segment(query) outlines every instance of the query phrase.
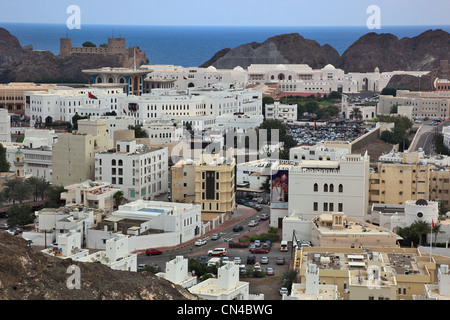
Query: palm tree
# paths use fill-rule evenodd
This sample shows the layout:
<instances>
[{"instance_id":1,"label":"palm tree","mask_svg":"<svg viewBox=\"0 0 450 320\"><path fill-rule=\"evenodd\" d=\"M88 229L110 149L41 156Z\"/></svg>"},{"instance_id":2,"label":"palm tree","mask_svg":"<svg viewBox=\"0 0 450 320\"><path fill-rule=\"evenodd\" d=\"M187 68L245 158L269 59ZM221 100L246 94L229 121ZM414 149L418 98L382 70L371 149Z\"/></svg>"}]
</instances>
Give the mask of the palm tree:
<instances>
[{"instance_id":1,"label":"palm tree","mask_svg":"<svg viewBox=\"0 0 450 320\"><path fill-rule=\"evenodd\" d=\"M34 201L37 201L38 193L39 189L39 185L40 181L42 178L37 177L33 176L31 177L26 179L25 181L29 184L33 191L34 197Z\"/></svg>"},{"instance_id":2,"label":"palm tree","mask_svg":"<svg viewBox=\"0 0 450 320\"><path fill-rule=\"evenodd\" d=\"M437 239L437 235L440 233L444 233L445 232L440 230L441 228L441 224L437 223L435 225L434 223L434 228L432 228L432 232L434 235L434 243L436 244Z\"/></svg>"},{"instance_id":3,"label":"palm tree","mask_svg":"<svg viewBox=\"0 0 450 320\"><path fill-rule=\"evenodd\" d=\"M120 204L121 204L124 199L124 195L122 191L120 190L118 190L118 191L114 193L113 198L115 202L117 208L118 208Z\"/></svg>"},{"instance_id":4,"label":"palm tree","mask_svg":"<svg viewBox=\"0 0 450 320\"><path fill-rule=\"evenodd\" d=\"M14 205L16 200L20 202L22 204L23 200L28 199L30 195L32 190L30 186L30 185L18 178L14 179L12 179L7 181L3 184L4 186L4 191L9 199L12 199Z\"/></svg>"},{"instance_id":5,"label":"palm tree","mask_svg":"<svg viewBox=\"0 0 450 320\"><path fill-rule=\"evenodd\" d=\"M361 119L362 117L362 112L360 108L358 107L353 107L350 113L350 118L353 119Z\"/></svg>"},{"instance_id":6,"label":"palm tree","mask_svg":"<svg viewBox=\"0 0 450 320\"><path fill-rule=\"evenodd\" d=\"M422 238L427 234L430 232L430 227L429 223L422 221L417 221L411 224L411 229L419 238L419 246L423 245L422 244Z\"/></svg>"}]
</instances>

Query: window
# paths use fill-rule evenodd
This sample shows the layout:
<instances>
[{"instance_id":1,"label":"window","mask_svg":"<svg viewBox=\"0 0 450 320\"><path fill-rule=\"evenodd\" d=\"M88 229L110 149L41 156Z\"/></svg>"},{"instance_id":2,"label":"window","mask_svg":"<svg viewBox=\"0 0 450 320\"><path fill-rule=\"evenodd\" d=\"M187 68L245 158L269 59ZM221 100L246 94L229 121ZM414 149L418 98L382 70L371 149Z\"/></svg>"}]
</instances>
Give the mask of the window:
<instances>
[{"instance_id":1,"label":"window","mask_svg":"<svg viewBox=\"0 0 450 320\"><path fill-rule=\"evenodd\" d=\"M323 203L323 211L328 211L328 203Z\"/></svg>"},{"instance_id":2,"label":"window","mask_svg":"<svg viewBox=\"0 0 450 320\"><path fill-rule=\"evenodd\" d=\"M318 211L318 202L314 202L313 205L313 211Z\"/></svg>"},{"instance_id":3,"label":"window","mask_svg":"<svg viewBox=\"0 0 450 320\"><path fill-rule=\"evenodd\" d=\"M341 194L343 191L343 185L341 184L339 184L338 190Z\"/></svg>"},{"instance_id":4,"label":"window","mask_svg":"<svg viewBox=\"0 0 450 320\"><path fill-rule=\"evenodd\" d=\"M328 184L324 184L323 190L324 192L328 192Z\"/></svg>"},{"instance_id":5,"label":"window","mask_svg":"<svg viewBox=\"0 0 450 320\"><path fill-rule=\"evenodd\" d=\"M343 212L343 203L338 203L338 210L339 212Z\"/></svg>"},{"instance_id":6,"label":"window","mask_svg":"<svg viewBox=\"0 0 450 320\"><path fill-rule=\"evenodd\" d=\"M111 165L116 165L116 161L117 160L113 159L112 158Z\"/></svg>"},{"instance_id":7,"label":"window","mask_svg":"<svg viewBox=\"0 0 450 320\"><path fill-rule=\"evenodd\" d=\"M318 185L316 182L314 185L314 192L317 192L318 190Z\"/></svg>"},{"instance_id":8,"label":"window","mask_svg":"<svg viewBox=\"0 0 450 320\"><path fill-rule=\"evenodd\" d=\"M332 184L330 184L329 189L330 192L334 192L334 185Z\"/></svg>"}]
</instances>

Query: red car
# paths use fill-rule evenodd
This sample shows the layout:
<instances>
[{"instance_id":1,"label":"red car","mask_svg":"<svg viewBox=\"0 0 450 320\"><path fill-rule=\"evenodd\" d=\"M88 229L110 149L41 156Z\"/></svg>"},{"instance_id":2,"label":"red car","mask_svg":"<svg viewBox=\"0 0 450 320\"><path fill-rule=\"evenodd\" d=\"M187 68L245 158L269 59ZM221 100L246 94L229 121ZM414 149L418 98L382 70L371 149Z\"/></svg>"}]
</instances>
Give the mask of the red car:
<instances>
[{"instance_id":1,"label":"red car","mask_svg":"<svg viewBox=\"0 0 450 320\"><path fill-rule=\"evenodd\" d=\"M162 253L162 251L157 249L147 249L145 253L147 256L152 255L161 255Z\"/></svg>"},{"instance_id":2,"label":"red car","mask_svg":"<svg viewBox=\"0 0 450 320\"><path fill-rule=\"evenodd\" d=\"M252 248L250 251L250 252L255 253L267 253L270 252L266 249L260 248Z\"/></svg>"}]
</instances>

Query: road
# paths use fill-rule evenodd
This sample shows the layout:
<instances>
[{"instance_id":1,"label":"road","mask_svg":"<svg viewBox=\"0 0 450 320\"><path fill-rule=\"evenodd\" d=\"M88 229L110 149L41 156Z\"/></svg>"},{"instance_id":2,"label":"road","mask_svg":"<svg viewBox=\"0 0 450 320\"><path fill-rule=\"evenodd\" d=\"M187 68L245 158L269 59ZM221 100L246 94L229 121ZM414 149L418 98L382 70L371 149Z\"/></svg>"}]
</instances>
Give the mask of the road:
<instances>
[{"instance_id":1,"label":"road","mask_svg":"<svg viewBox=\"0 0 450 320\"><path fill-rule=\"evenodd\" d=\"M271 209L263 205L263 212L258 212L239 223L244 229L238 232L233 232L233 226L227 228L219 232L220 236L219 240L211 240L210 237L205 238L208 242L202 246L189 246L179 249L165 252L161 255L154 256L138 255L137 264L158 265L164 272L166 263L179 255L187 257L196 257L205 256L208 260L207 252L214 248L223 246L228 247L228 242L233 241L237 242L240 237L248 234L266 232L269 227L269 220L261 221L257 227L248 227L248 221L257 218L262 213L269 213ZM257 262L260 262L261 257L266 256L269 260L269 264L260 264L264 272L268 266L274 268L275 275L262 278L245 277L241 277L241 281L246 281L250 283L250 293L255 294L264 293L266 299L276 299L280 298L278 291L281 285L282 275L288 269L291 262L292 255L292 251L284 252L280 252L280 241L272 244L272 247L268 254L255 254ZM241 263L249 267L246 263L249 253L249 248L227 248L227 255L232 262L235 257L241 257ZM275 260L279 257L284 257L287 262L283 265L277 265Z\"/></svg>"},{"instance_id":2,"label":"road","mask_svg":"<svg viewBox=\"0 0 450 320\"><path fill-rule=\"evenodd\" d=\"M412 147L412 151L418 151L421 147L424 152L428 156L433 154L433 146L432 139L435 133L442 132L442 127L450 125L450 121L439 125L431 125L431 120L422 123L422 127L419 133L413 146Z\"/></svg>"}]
</instances>

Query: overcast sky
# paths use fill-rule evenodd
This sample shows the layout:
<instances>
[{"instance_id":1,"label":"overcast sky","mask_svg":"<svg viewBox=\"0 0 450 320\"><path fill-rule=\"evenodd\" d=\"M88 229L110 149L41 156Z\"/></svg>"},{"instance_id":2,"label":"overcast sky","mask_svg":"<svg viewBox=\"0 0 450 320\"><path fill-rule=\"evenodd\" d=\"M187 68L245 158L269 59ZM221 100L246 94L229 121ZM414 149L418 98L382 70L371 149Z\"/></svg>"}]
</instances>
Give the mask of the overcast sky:
<instances>
[{"instance_id":1,"label":"overcast sky","mask_svg":"<svg viewBox=\"0 0 450 320\"><path fill-rule=\"evenodd\" d=\"M363 26L371 14L366 12L369 5L377 5L380 9L382 25L450 25L450 0L314 0L177 0L34 0L11 0L2 2L0 14L0 22L59 23L65 24L68 17L67 8L71 5L78 5L81 13L81 24L142 25L183 25L206 26Z\"/></svg>"}]
</instances>

